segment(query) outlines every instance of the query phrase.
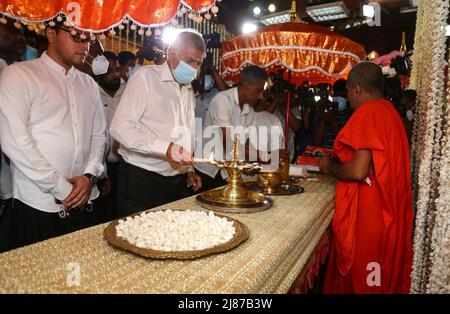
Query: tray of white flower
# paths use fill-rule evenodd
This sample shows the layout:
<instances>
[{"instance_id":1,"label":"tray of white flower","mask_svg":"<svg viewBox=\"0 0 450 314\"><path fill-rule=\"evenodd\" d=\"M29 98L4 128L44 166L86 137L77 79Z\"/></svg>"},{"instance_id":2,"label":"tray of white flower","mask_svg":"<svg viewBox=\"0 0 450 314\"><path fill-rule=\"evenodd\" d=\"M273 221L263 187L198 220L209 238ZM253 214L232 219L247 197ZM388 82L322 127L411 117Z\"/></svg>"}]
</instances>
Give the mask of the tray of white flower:
<instances>
[{"instance_id":1,"label":"tray of white flower","mask_svg":"<svg viewBox=\"0 0 450 314\"><path fill-rule=\"evenodd\" d=\"M214 254L225 252L235 248L248 239L249 235L249 230L243 223L230 217L217 214L210 211L174 210L150 210L111 222L104 230L104 237L113 247L127 251L146 258L163 259L177 259L181 260L194 259Z\"/></svg>"}]
</instances>

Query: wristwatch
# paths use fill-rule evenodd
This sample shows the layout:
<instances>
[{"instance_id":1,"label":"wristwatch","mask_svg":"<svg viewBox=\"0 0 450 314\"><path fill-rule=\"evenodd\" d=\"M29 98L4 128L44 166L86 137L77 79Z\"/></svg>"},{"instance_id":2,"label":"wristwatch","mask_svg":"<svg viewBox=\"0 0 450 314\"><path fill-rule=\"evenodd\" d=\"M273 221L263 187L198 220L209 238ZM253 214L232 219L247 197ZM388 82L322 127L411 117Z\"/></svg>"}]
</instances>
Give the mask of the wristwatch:
<instances>
[{"instance_id":1,"label":"wristwatch","mask_svg":"<svg viewBox=\"0 0 450 314\"><path fill-rule=\"evenodd\" d=\"M95 176L91 174L87 173L83 175L85 176L89 179L89 183L90 182L92 186L96 184L98 182L98 178Z\"/></svg>"}]
</instances>

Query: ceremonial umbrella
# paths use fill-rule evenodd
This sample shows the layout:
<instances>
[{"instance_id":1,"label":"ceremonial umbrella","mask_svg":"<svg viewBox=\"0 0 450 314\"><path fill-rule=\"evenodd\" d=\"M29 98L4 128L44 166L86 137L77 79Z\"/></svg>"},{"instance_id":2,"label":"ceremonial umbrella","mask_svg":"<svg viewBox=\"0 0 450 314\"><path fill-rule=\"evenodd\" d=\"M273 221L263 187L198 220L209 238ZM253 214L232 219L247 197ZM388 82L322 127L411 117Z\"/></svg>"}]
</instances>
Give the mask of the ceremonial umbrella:
<instances>
[{"instance_id":1,"label":"ceremonial umbrella","mask_svg":"<svg viewBox=\"0 0 450 314\"><path fill-rule=\"evenodd\" d=\"M326 28L311 24L300 22L288 22L266 26L253 33L240 35L223 42L222 51L221 72L226 80L237 82L240 70L248 64L254 64L266 69L270 72L285 69L286 73L290 72L290 83L300 83L305 80L315 83L332 83L338 79L346 77L352 66L365 59L365 51L363 46L341 35ZM287 73L285 78L289 79Z\"/></svg>"},{"instance_id":2,"label":"ceremonial umbrella","mask_svg":"<svg viewBox=\"0 0 450 314\"><path fill-rule=\"evenodd\" d=\"M283 78L291 83L299 84L305 80L315 84L320 83L334 83L337 79L346 77L352 66L365 59L365 51L363 46L341 35L326 28L302 22L285 22L287 23L274 24L264 27L253 33L236 36L222 43L221 73L226 80L235 83L239 80L240 71L248 64L258 65L269 72L277 72L281 69L285 70ZM290 111L290 91L287 95L287 105L285 133L287 139Z\"/></svg>"},{"instance_id":3,"label":"ceremonial umbrella","mask_svg":"<svg viewBox=\"0 0 450 314\"><path fill-rule=\"evenodd\" d=\"M216 0L123 0L119 1L115 0L0 0L0 15L4 15L21 21L35 23L48 21L56 17L61 14L64 14L71 25L85 31L96 33L103 32L121 24L124 19L130 19L136 24L142 27L154 27L168 23L175 17L189 12L191 18L198 17L200 13L205 13L211 9L211 13L217 13L218 9L215 5ZM205 18L211 17L210 13L206 13Z\"/></svg>"}]
</instances>

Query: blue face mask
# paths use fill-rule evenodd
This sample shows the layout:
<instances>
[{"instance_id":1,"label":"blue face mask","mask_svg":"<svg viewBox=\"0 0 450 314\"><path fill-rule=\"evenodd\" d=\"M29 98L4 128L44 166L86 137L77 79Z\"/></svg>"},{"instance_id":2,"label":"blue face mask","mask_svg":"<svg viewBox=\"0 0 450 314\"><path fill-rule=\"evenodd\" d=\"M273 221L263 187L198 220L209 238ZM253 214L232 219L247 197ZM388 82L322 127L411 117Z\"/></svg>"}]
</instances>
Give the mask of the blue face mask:
<instances>
[{"instance_id":1,"label":"blue face mask","mask_svg":"<svg viewBox=\"0 0 450 314\"><path fill-rule=\"evenodd\" d=\"M338 107L337 109L338 111L342 111L346 109L347 107L347 100L345 98L341 97L334 97L333 101L338 103Z\"/></svg>"},{"instance_id":2,"label":"blue face mask","mask_svg":"<svg viewBox=\"0 0 450 314\"><path fill-rule=\"evenodd\" d=\"M38 58L38 54L36 49L28 45L26 45L26 51L22 57L22 60L25 61L34 59Z\"/></svg>"},{"instance_id":3,"label":"blue face mask","mask_svg":"<svg viewBox=\"0 0 450 314\"><path fill-rule=\"evenodd\" d=\"M188 84L192 82L195 78L197 75L197 69L195 69L179 58L180 61L177 67L173 70L173 74L177 82L181 84Z\"/></svg>"},{"instance_id":4,"label":"blue face mask","mask_svg":"<svg viewBox=\"0 0 450 314\"><path fill-rule=\"evenodd\" d=\"M210 75L205 75L204 80L204 90L209 91L213 88L214 84L214 80L212 76Z\"/></svg>"}]
</instances>

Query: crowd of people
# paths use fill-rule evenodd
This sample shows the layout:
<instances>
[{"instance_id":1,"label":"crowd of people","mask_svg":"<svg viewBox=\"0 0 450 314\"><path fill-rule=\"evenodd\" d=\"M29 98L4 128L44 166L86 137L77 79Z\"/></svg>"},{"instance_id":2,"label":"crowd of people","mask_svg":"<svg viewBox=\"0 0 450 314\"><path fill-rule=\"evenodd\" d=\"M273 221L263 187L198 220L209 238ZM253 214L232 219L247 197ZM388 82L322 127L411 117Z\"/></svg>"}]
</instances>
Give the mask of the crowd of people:
<instances>
[{"instance_id":1,"label":"crowd of people","mask_svg":"<svg viewBox=\"0 0 450 314\"><path fill-rule=\"evenodd\" d=\"M242 144L247 157L252 147L256 152L256 161L267 161L267 152L287 149L292 162L310 145L334 148L344 165L325 159L321 162L321 171L334 176L339 180L336 196L336 213L333 226L337 241L332 251L334 279L327 281L327 290L334 291L343 287L357 291L364 290L360 283L366 262L375 256L386 265L398 268L401 262L410 259L409 244L391 246L380 254L379 242L371 243L370 251L361 248L375 234L381 239L387 231L381 228L380 217L374 215L384 196L389 195L388 213L395 222L388 231L390 237L400 244L410 232L411 216L404 209L412 206L404 200L410 191L408 146L403 139L410 139L414 116L415 92L398 90L383 80L381 69L373 63L363 63L352 70L348 80L338 80L332 85L291 85L276 75L268 86L269 77L265 70L255 65L245 67L236 86L229 88L214 66L201 34L191 30L182 31L164 53L155 53L150 66L144 66L145 53L103 51L101 43L70 29L62 22L55 22L54 26L46 25L45 40L26 40L26 36L10 23L0 26L0 136L2 153L1 176L0 251L12 249L149 209L225 184L227 174L211 164L195 162L194 153L200 149L202 158L208 158L210 152L221 150L228 155L233 139L233 128L264 127L279 131L275 138L269 133L263 137L269 144L247 138ZM220 148L211 149L197 139L210 127L220 139ZM361 206L373 206L371 213L359 217L358 229L353 215L348 219L349 211L362 211ZM287 91L291 91L288 139L283 136L287 107ZM403 278L394 277L386 278L391 287L404 288ZM385 160L395 156L405 164L389 164ZM393 186L386 176L404 178ZM344 236L346 227L352 230L351 238ZM373 224L373 228L364 229L360 226ZM389 127L380 127L383 118ZM407 273L408 264L400 277Z\"/></svg>"}]
</instances>

